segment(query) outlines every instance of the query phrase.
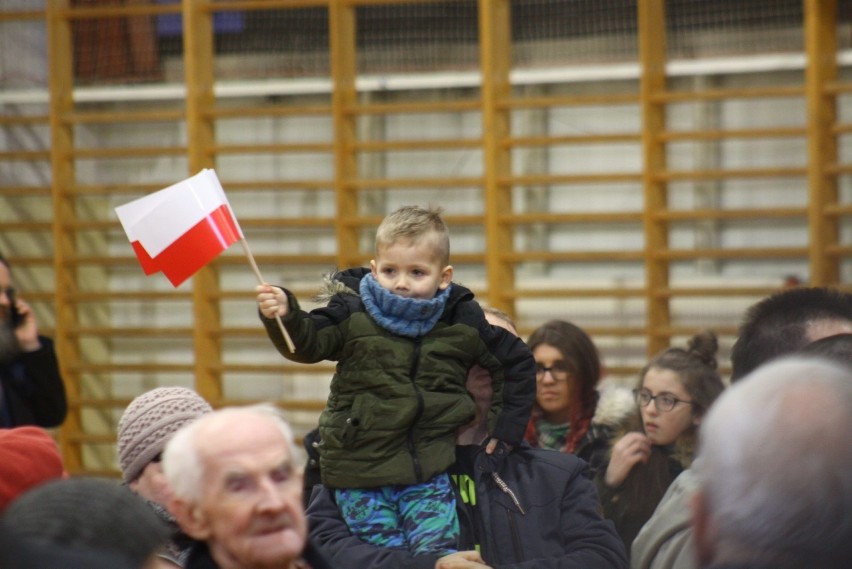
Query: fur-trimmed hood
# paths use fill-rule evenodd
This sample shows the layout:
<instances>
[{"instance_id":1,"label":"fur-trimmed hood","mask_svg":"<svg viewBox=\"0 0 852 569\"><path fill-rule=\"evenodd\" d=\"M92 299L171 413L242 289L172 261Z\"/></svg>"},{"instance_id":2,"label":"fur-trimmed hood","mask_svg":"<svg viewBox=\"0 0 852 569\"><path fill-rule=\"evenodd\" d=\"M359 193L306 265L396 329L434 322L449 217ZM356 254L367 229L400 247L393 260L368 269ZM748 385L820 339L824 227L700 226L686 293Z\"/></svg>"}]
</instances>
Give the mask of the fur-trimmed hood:
<instances>
[{"instance_id":1,"label":"fur-trimmed hood","mask_svg":"<svg viewBox=\"0 0 852 569\"><path fill-rule=\"evenodd\" d=\"M323 275L321 283L321 288L313 300L318 303L327 304L330 299L337 294L350 294L358 296L360 281L365 275L371 272L369 268L361 267L338 271L334 271Z\"/></svg>"},{"instance_id":2,"label":"fur-trimmed hood","mask_svg":"<svg viewBox=\"0 0 852 569\"><path fill-rule=\"evenodd\" d=\"M599 398L592 421L593 425L605 426L615 430L623 429L632 417L636 415L636 404L631 390L625 387L609 386L599 390Z\"/></svg>"}]
</instances>

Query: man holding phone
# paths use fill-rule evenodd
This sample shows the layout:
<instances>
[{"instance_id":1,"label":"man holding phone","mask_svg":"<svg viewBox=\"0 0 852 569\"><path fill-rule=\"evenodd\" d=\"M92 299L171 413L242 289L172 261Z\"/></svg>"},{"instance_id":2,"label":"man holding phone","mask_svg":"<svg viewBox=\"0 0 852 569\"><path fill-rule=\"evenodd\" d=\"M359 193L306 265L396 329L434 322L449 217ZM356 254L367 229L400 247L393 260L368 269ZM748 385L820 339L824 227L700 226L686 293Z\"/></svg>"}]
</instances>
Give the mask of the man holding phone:
<instances>
[{"instance_id":1,"label":"man holding phone","mask_svg":"<svg viewBox=\"0 0 852 569\"><path fill-rule=\"evenodd\" d=\"M65 419L67 412L66 395L52 341L46 337L39 335L36 317L30 306L18 296L12 284L9 262L0 254L0 427L5 428L23 425L36 425L47 428L59 426Z\"/></svg>"}]
</instances>

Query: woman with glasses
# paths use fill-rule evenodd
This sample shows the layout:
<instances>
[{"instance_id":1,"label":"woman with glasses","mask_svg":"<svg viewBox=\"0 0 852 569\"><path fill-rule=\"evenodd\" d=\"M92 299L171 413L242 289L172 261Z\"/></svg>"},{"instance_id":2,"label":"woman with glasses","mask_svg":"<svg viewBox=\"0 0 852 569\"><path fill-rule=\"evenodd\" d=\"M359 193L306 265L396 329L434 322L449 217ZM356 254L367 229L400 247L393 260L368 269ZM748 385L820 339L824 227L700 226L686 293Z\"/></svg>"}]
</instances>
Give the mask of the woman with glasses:
<instances>
[{"instance_id":1,"label":"woman with glasses","mask_svg":"<svg viewBox=\"0 0 852 569\"><path fill-rule=\"evenodd\" d=\"M602 395L597 388L602 375L602 365L597 348L586 332L572 323L561 320L551 320L533 331L527 341L536 362L537 395L532 415L524 438L531 446L552 449L577 455L589 462L592 473L604 462L613 436L635 407L627 389L611 390Z\"/></svg>"},{"instance_id":2,"label":"woman with glasses","mask_svg":"<svg viewBox=\"0 0 852 569\"><path fill-rule=\"evenodd\" d=\"M636 428L620 437L614 443L607 466L599 470L596 478L605 516L613 520L629 552L633 541L644 523L648 520L670 484L692 462L699 425L708 408L725 388L717 371L716 355L719 341L713 332L703 330L690 340L687 349L669 348L654 357L643 369L634 395L636 404Z\"/></svg>"}]
</instances>

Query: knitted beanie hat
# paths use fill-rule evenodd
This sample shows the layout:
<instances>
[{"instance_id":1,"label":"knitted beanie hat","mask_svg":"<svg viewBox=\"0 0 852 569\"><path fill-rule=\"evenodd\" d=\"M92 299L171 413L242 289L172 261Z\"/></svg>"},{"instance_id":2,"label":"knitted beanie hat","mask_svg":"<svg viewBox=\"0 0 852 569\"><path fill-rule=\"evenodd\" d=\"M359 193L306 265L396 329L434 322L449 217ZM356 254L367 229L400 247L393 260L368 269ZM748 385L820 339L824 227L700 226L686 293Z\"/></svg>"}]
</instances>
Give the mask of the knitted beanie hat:
<instances>
[{"instance_id":1,"label":"knitted beanie hat","mask_svg":"<svg viewBox=\"0 0 852 569\"><path fill-rule=\"evenodd\" d=\"M55 441L47 431L35 426L22 426L9 429L0 429L0 513L6 508L11 501L31 488L53 479L63 476L64 472L62 460Z\"/></svg>"},{"instance_id":2,"label":"knitted beanie hat","mask_svg":"<svg viewBox=\"0 0 852 569\"><path fill-rule=\"evenodd\" d=\"M147 392L135 398L125 410L118 423L118 454L124 481L129 482L135 480L149 463L163 451L168 440L178 429L212 410L211 406L193 390L182 387L160 387Z\"/></svg>"},{"instance_id":3,"label":"knitted beanie hat","mask_svg":"<svg viewBox=\"0 0 852 569\"><path fill-rule=\"evenodd\" d=\"M120 555L131 562L133 566L139 567L168 541L171 532L141 497L113 480L85 477L73 477L49 482L22 495L9 506L3 520L23 538L39 539L54 544L87 548Z\"/></svg>"}]
</instances>

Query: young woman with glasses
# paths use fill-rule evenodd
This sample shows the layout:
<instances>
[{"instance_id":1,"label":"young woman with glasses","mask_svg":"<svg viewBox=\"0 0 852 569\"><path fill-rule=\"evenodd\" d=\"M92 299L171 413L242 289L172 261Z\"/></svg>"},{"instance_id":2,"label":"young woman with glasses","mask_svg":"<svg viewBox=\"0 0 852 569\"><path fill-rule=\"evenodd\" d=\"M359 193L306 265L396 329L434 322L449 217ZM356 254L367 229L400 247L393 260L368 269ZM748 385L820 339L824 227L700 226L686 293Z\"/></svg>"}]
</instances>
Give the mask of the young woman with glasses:
<instances>
[{"instance_id":1,"label":"young woman with glasses","mask_svg":"<svg viewBox=\"0 0 852 569\"><path fill-rule=\"evenodd\" d=\"M537 396L532 415L525 436L526 442L535 447L548 448L578 455L589 463L592 473L604 462L612 438L635 407L628 389L613 389L600 394L597 387L603 373L601 360L597 348L586 332L574 324L563 320L551 320L533 331L527 341L536 362Z\"/></svg>"},{"instance_id":2,"label":"young woman with glasses","mask_svg":"<svg viewBox=\"0 0 852 569\"><path fill-rule=\"evenodd\" d=\"M713 332L703 331L690 340L687 349L669 348L654 357L642 370L634 394L636 405L636 428L617 439L612 447L609 463L599 470L596 478L605 516L613 520L629 552L633 541L642 526L651 515L668 487L677 475L690 465L694 455L698 427L708 408L725 388L717 371L716 355L719 341Z\"/></svg>"}]
</instances>

